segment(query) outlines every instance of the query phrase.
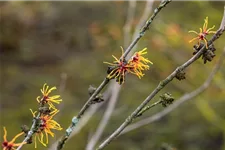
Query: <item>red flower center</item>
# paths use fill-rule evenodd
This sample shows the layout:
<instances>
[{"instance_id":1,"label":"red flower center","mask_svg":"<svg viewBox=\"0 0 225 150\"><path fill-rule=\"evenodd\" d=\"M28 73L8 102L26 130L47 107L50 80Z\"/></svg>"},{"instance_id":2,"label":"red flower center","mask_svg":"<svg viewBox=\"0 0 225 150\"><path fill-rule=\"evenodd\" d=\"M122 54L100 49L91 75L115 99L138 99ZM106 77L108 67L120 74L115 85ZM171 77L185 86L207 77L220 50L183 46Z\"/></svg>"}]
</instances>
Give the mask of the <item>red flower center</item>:
<instances>
[{"instance_id":1,"label":"red flower center","mask_svg":"<svg viewBox=\"0 0 225 150\"><path fill-rule=\"evenodd\" d=\"M48 98L48 96L44 96L43 99L43 100L47 100Z\"/></svg>"},{"instance_id":2,"label":"red flower center","mask_svg":"<svg viewBox=\"0 0 225 150\"><path fill-rule=\"evenodd\" d=\"M42 130L47 126L46 123L47 121L45 119L41 119L42 121L41 125L40 126Z\"/></svg>"},{"instance_id":3,"label":"red flower center","mask_svg":"<svg viewBox=\"0 0 225 150\"><path fill-rule=\"evenodd\" d=\"M204 40L207 34L208 36L208 33L206 32L201 33L199 35L199 39Z\"/></svg>"},{"instance_id":4,"label":"red flower center","mask_svg":"<svg viewBox=\"0 0 225 150\"><path fill-rule=\"evenodd\" d=\"M8 142L6 141L2 143L2 147L7 147L8 146Z\"/></svg>"},{"instance_id":5,"label":"red flower center","mask_svg":"<svg viewBox=\"0 0 225 150\"><path fill-rule=\"evenodd\" d=\"M48 96L44 96L42 100L43 103L47 103L49 97Z\"/></svg>"},{"instance_id":6,"label":"red flower center","mask_svg":"<svg viewBox=\"0 0 225 150\"><path fill-rule=\"evenodd\" d=\"M124 62L120 62L119 67L119 71L122 72L126 72L128 68L126 65L128 65Z\"/></svg>"},{"instance_id":7,"label":"red flower center","mask_svg":"<svg viewBox=\"0 0 225 150\"><path fill-rule=\"evenodd\" d=\"M7 149L5 150L11 150L13 146L13 144L10 144L6 141L2 143L2 147L5 148Z\"/></svg>"},{"instance_id":8,"label":"red flower center","mask_svg":"<svg viewBox=\"0 0 225 150\"><path fill-rule=\"evenodd\" d=\"M132 60L133 62L137 62L139 60L138 55L134 56L133 55Z\"/></svg>"},{"instance_id":9,"label":"red flower center","mask_svg":"<svg viewBox=\"0 0 225 150\"><path fill-rule=\"evenodd\" d=\"M11 150L13 146L13 144L10 144L7 146L8 150Z\"/></svg>"}]
</instances>

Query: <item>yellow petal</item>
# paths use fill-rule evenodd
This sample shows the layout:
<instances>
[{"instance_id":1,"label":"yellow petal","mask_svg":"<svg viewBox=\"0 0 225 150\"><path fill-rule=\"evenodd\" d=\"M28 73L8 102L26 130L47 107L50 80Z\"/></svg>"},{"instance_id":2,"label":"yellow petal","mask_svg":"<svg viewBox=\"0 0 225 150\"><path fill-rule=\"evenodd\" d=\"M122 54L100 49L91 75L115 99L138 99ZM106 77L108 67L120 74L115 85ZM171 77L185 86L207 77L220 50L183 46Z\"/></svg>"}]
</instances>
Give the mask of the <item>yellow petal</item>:
<instances>
[{"instance_id":1,"label":"yellow petal","mask_svg":"<svg viewBox=\"0 0 225 150\"><path fill-rule=\"evenodd\" d=\"M10 143L14 143L16 139L20 136L24 134L24 132L22 132L18 134L10 141Z\"/></svg>"},{"instance_id":2,"label":"yellow petal","mask_svg":"<svg viewBox=\"0 0 225 150\"><path fill-rule=\"evenodd\" d=\"M56 90L56 87L53 87L47 91L46 89L46 95L50 95L48 94L50 93L54 90Z\"/></svg>"},{"instance_id":3,"label":"yellow petal","mask_svg":"<svg viewBox=\"0 0 225 150\"><path fill-rule=\"evenodd\" d=\"M200 37L195 37L197 38L194 38L188 42L190 43L199 38Z\"/></svg>"},{"instance_id":4,"label":"yellow petal","mask_svg":"<svg viewBox=\"0 0 225 150\"><path fill-rule=\"evenodd\" d=\"M208 32L213 29L215 28L215 24L214 26L210 28L205 32ZM216 32L215 30L214 32Z\"/></svg>"},{"instance_id":5,"label":"yellow petal","mask_svg":"<svg viewBox=\"0 0 225 150\"><path fill-rule=\"evenodd\" d=\"M3 137L4 141L7 141L7 131L5 127L3 127L4 132L4 136Z\"/></svg>"}]
</instances>

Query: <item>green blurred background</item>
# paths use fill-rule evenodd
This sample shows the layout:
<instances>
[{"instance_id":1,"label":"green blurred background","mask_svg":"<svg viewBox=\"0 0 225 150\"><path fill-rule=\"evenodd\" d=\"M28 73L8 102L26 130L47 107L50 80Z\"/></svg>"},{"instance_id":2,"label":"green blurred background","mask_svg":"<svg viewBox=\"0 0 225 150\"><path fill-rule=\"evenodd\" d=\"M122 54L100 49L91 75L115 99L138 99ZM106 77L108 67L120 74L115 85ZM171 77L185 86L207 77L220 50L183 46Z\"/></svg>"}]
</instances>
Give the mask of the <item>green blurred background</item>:
<instances>
[{"instance_id":1,"label":"green blurred background","mask_svg":"<svg viewBox=\"0 0 225 150\"><path fill-rule=\"evenodd\" d=\"M123 27L126 22L128 2L115 1L111 2L73 2L0 2L1 17L0 22L1 33L0 38L0 52L1 66L0 77L1 119L0 124L1 136L0 141L2 141L3 131L3 126L7 127L9 140L20 131L20 126L24 124L31 126L32 118L29 108L36 110L38 106L36 100L44 83L58 87L66 74L65 89L60 91L64 102L57 120L65 130L73 115L77 113L89 97L87 89L91 85L98 86L106 75L107 66L102 61L112 61L112 54L119 57L121 53L120 46L123 46ZM172 2L157 16L150 29L140 41L137 50L148 48L148 57L154 64L141 80L132 75L128 75L122 88L116 108L103 136L100 141L104 139L116 129L124 120L143 100L157 85L159 81L165 78L178 66L192 57L192 45L187 42L196 35L187 33L191 30L199 30L206 16L209 16L209 27L214 26L219 27L223 12L224 2L202 2ZM107 147L108 150L133 150L160 149L162 143L167 143L180 150L225 150L225 70L223 65L208 89L193 100L184 104L161 120L132 131L121 136ZM215 42L216 49L216 56L213 61L204 65L200 59L186 70L186 80L179 81L175 80L159 93L169 92L177 99L181 96L199 87L207 78L213 67L216 63L224 47L225 35ZM90 136L95 130L105 110L106 104L104 104L81 131L81 132L66 143L65 150L75 149L80 150L84 149ZM132 28L137 24L144 10L145 2L137 2L135 17L132 23ZM138 120L149 116L163 109L160 105L142 115ZM211 107L199 110L202 101ZM34 144L24 146L24 150L34 149ZM63 135L64 131L55 131L56 137ZM38 149L47 149L38 143ZM154 4L153 9L159 4L158 0ZM153 101L159 100L157 95ZM211 110L216 113L212 116Z\"/></svg>"}]
</instances>

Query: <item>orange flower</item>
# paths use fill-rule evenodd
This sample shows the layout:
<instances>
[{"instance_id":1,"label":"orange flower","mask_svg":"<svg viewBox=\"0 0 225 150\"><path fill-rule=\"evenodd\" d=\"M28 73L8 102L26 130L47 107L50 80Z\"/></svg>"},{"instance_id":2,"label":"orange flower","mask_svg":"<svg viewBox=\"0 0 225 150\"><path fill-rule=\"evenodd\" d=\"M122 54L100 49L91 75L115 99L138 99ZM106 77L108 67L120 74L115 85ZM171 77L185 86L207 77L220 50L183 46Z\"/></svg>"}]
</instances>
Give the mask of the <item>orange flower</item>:
<instances>
[{"instance_id":1,"label":"orange flower","mask_svg":"<svg viewBox=\"0 0 225 150\"><path fill-rule=\"evenodd\" d=\"M144 48L144 49L140 51L135 53L131 58L129 61L129 64L134 67L133 70L135 75L136 75L140 78L144 76L145 75L141 72L144 70L149 70L149 65L147 65L148 63L153 64L151 61L146 58L141 55L143 55L147 54L147 48ZM131 73L133 73L132 71Z\"/></svg>"},{"instance_id":2,"label":"orange flower","mask_svg":"<svg viewBox=\"0 0 225 150\"><path fill-rule=\"evenodd\" d=\"M197 32L192 30L188 32L190 33L194 33L198 35L198 36L189 41L189 43L193 42L194 40L198 40L198 46L200 46L200 41L201 41L203 40L205 44L207 49L208 49L207 41L206 37L207 35L212 33L216 33L216 31L209 31L213 29L214 29L215 25L212 27L208 29L207 30L208 22L208 17L205 17L207 18L203 21L205 21L203 27L204 28L200 28L200 32L198 34Z\"/></svg>"},{"instance_id":3,"label":"orange flower","mask_svg":"<svg viewBox=\"0 0 225 150\"><path fill-rule=\"evenodd\" d=\"M125 80L125 74L127 73L131 73L136 75L140 78L143 77L144 74L141 72L144 70L148 70L149 68L150 67L146 64L151 63L152 65L152 62L148 60L149 59L143 57L142 55L147 54L146 49L148 48L146 48L140 51L135 53L130 60L127 61L123 58L120 60L116 58L116 57L112 55L115 60L113 63L103 62L110 65L108 72L108 76L107 77L108 79L112 79L116 78L116 80L119 84L123 84ZM123 49L121 46L122 52L122 57L123 55Z\"/></svg>"},{"instance_id":4,"label":"orange flower","mask_svg":"<svg viewBox=\"0 0 225 150\"><path fill-rule=\"evenodd\" d=\"M132 72L132 69L133 67L129 65L125 59L123 57L121 60L117 59L113 54L112 57L116 60L112 63L107 62L103 62L110 65L109 69L110 67L107 78L110 79L114 79L114 77L119 84L123 84L125 80L125 74L128 72ZM121 46L122 52L122 56L124 52L123 53L123 49Z\"/></svg>"},{"instance_id":5,"label":"orange flower","mask_svg":"<svg viewBox=\"0 0 225 150\"><path fill-rule=\"evenodd\" d=\"M37 137L39 141L42 145L47 146L48 142L48 134L52 136L53 137L54 137L54 133L50 130L54 129L57 130L62 130L62 129L59 123L58 123L54 120L51 119L59 112L59 110L55 110L48 115L41 115L39 119L39 122L38 129L35 136L35 148L37 148ZM31 109L31 112L34 118L36 112L33 112ZM44 134L46 139L44 142Z\"/></svg>"},{"instance_id":6,"label":"orange flower","mask_svg":"<svg viewBox=\"0 0 225 150\"><path fill-rule=\"evenodd\" d=\"M3 135L4 142L2 144L3 150L15 150L16 148L14 147L20 147L18 146L26 144L26 142L16 143L14 143L16 139L20 136L24 134L24 132L22 132L16 135L11 141L7 141L7 131L5 127L3 127L4 131L4 137Z\"/></svg>"},{"instance_id":7,"label":"orange flower","mask_svg":"<svg viewBox=\"0 0 225 150\"><path fill-rule=\"evenodd\" d=\"M55 103L59 104L62 100L63 99L59 99L60 97L60 95L49 96L49 95L52 91L56 89L56 87L53 87L49 89L49 86L47 86L46 82L43 86L42 90L41 88L41 92L43 95L41 99L40 100L40 96L37 97L37 101L40 103L46 104L45 103L49 104L50 108L56 109L54 105L52 104Z\"/></svg>"}]
</instances>

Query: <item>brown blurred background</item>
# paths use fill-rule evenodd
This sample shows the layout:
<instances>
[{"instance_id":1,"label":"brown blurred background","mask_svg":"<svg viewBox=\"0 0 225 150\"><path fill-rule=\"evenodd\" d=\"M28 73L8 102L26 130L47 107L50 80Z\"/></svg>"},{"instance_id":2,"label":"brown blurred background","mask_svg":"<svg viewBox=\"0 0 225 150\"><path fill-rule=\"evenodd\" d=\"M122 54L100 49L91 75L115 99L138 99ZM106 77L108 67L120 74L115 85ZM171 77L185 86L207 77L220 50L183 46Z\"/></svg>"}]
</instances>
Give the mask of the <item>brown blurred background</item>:
<instances>
[{"instance_id":1,"label":"brown blurred background","mask_svg":"<svg viewBox=\"0 0 225 150\"><path fill-rule=\"evenodd\" d=\"M20 126L24 124L31 126L32 116L28 108L37 109L38 106L36 100L44 83L60 88L60 83L65 82L65 88L56 92L61 94L63 101L57 121L61 124L64 130L55 132L56 137L60 137L68 126L73 115L77 113L89 97L87 89L91 85L98 86L106 75L107 66L102 61L113 61L112 54L119 57L121 53L120 46L124 45L124 40L123 28L126 20L128 3L123 1L107 2L12 2L0 2L0 58L1 62L0 79L0 105L1 120L0 124L1 142L3 133L3 126L7 127L9 140L20 131ZM223 12L224 2L197 2L172 2L157 16L149 30L140 41L137 50L148 48L148 57L154 64L141 80L132 75L128 75L122 88L116 108L100 142L116 129L124 120L144 99L157 85L160 81L166 77L178 66L192 57L192 44L187 42L196 35L188 33L189 29L199 31L199 27L202 27L205 17L209 16L209 27L214 26L219 27ZM223 65L216 75L211 85L205 92L194 99L184 104L161 120L132 131L121 136L105 149L109 150L144 150L151 149L158 150L164 142L180 150L225 150L225 70ZM201 85L207 78L213 67L216 63L224 47L225 35L214 43L217 49L216 56L213 61L204 65L200 59L186 70L186 80L179 81L175 80L159 93L169 92L177 99L184 94L192 91ZM81 132L68 141L64 149L68 150L72 149L81 150L85 148L90 136L96 129L107 104L104 104L81 131ZM132 22L132 33L144 10L145 2L137 2L135 16ZM144 114L140 120L162 110L162 106L158 106ZM210 110L204 109L205 112L199 110L202 99L210 106ZM215 112L216 116L221 118L222 122L215 121L216 117L212 119L211 109ZM34 149L34 144L24 146L24 150ZM38 150L47 149L38 143ZM153 6L154 9L160 2L156 1ZM159 100L157 95L153 101Z\"/></svg>"}]
</instances>

